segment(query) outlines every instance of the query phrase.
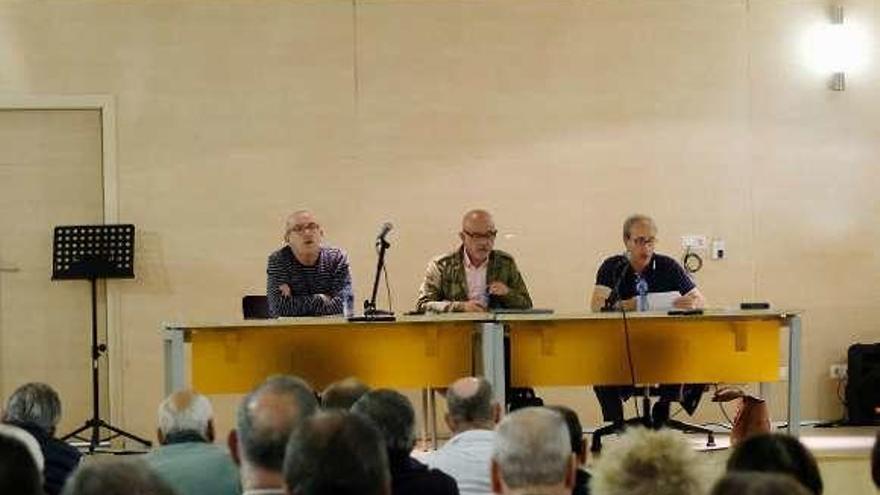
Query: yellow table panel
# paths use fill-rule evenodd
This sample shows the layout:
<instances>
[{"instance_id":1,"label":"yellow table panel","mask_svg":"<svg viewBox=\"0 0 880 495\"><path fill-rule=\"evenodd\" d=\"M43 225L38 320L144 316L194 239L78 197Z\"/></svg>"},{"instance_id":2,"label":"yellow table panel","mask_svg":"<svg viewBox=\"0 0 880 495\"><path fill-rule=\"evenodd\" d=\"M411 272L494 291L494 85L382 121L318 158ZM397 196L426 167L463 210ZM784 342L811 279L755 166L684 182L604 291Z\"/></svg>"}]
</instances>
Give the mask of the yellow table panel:
<instances>
[{"instance_id":1,"label":"yellow table panel","mask_svg":"<svg viewBox=\"0 0 880 495\"><path fill-rule=\"evenodd\" d=\"M763 317L737 318L686 317L682 318L628 318L631 352L636 383L675 383L766 382L779 380L780 340L780 320ZM564 386L629 384L633 381L628 364L624 327L621 319L506 320L509 329L511 350L511 380L513 386Z\"/></svg>"},{"instance_id":2,"label":"yellow table panel","mask_svg":"<svg viewBox=\"0 0 880 495\"><path fill-rule=\"evenodd\" d=\"M194 387L204 393L246 393L271 374L285 373L305 377L318 391L334 381L353 375L373 387L405 388L444 387L459 377L472 375L473 323L465 320L430 323L413 323L405 322L354 324L345 323L321 325L288 325L201 329L191 330L192 358L192 382Z\"/></svg>"}]
</instances>

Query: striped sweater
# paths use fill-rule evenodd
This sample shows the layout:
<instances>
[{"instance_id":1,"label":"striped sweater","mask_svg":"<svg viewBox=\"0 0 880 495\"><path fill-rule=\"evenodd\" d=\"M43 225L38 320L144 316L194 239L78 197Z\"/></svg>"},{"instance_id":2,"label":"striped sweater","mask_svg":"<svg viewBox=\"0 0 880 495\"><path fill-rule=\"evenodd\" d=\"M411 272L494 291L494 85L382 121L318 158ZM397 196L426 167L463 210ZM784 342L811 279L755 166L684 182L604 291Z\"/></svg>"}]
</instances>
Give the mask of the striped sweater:
<instances>
[{"instance_id":1,"label":"striped sweater","mask_svg":"<svg viewBox=\"0 0 880 495\"><path fill-rule=\"evenodd\" d=\"M297 259L288 245L269 255L267 266L267 295L270 317L331 315L343 313L343 296L352 290L348 259L344 251L336 247L322 246L316 263L312 266L303 265ZM284 297L279 287L286 283L291 289L292 297Z\"/></svg>"}]
</instances>

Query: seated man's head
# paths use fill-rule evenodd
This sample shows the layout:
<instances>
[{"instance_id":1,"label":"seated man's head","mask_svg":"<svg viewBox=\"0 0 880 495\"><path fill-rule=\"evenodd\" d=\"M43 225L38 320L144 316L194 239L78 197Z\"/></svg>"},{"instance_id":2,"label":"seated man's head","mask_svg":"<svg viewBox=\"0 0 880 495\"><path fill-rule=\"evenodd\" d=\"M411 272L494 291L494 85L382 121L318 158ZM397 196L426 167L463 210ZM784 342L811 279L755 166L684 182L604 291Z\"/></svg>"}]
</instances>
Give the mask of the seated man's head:
<instances>
[{"instance_id":1,"label":"seated man's head","mask_svg":"<svg viewBox=\"0 0 880 495\"><path fill-rule=\"evenodd\" d=\"M109 458L95 460L81 465L73 474L65 485L62 495L175 495L175 491L146 465L142 460L130 459Z\"/></svg>"},{"instance_id":2,"label":"seated man's head","mask_svg":"<svg viewBox=\"0 0 880 495\"><path fill-rule=\"evenodd\" d=\"M570 494L574 485L576 462L571 449L568 429L560 414L547 408L530 407L517 410L504 418L498 425L491 464L492 491L497 494L513 494L540 493L549 495L556 494Z\"/></svg>"},{"instance_id":3,"label":"seated man's head","mask_svg":"<svg viewBox=\"0 0 880 495\"><path fill-rule=\"evenodd\" d=\"M790 476L778 473L744 472L730 472L717 482L712 490L710 495L810 495L809 491L796 480Z\"/></svg>"},{"instance_id":4,"label":"seated man's head","mask_svg":"<svg viewBox=\"0 0 880 495\"><path fill-rule=\"evenodd\" d=\"M796 479L805 487L815 495L820 495L823 491L823 484L816 460L800 441L791 436L779 434L766 434L749 437L735 448L728 460L727 466L728 472L742 471L776 472L790 475Z\"/></svg>"},{"instance_id":5,"label":"seated man's head","mask_svg":"<svg viewBox=\"0 0 880 495\"><path fill-rule=\"evenodd\" d=\"M294 429L303 421L317 411L318 403L313 391L305 381L296 377L279 375L269 378L244 398L237 411L236 428L229 434L229 447L234 460L242 466L242 479L245 486L252 483L258 485L272 484L280 487L282 466L288 438ZM262 477L271 479L267 480L258 480Z\"/></svg>"},{"instance_id":6,"label":"seated man's head","mask_svg":"<svg viewBox=\"0 0 880 495\"><path fill-rule=\"evenodd\" d=\"M565 406L555 405L548 408L560 414L566 423L568 429L572 451L575 454L580 465L585 464L587 454L586 444L583 438L583 431L582 426L576 413L571 409Z\"/></svg>"},{"instance_id":7,"label":"seated man's head","mask_svg":"<svg viewBox=\"0 0 880 495\"><path fill-rule=\"evenodd\" d=\"M474 429L484 429L491 430L500 419L501 413L501 407L494 399L491 385L485 378L467 377L458 380L449 386L446 396L448 412L445 416L445 420L451 431L455 434Z\"/></svg>"},{"instance_id":8,"label":"seated man's head","mask_svg":"<svg viewBox=\"0 0 880 495\"><path fill-rule=\"evenodd\" d=\"M316 256L319 251L323 237L323 231L316 217L311 211L305 210L298 210L287 217L285 228L285 240L296 255L305 257Z\"/></svg>"},{"instance_id":9,"label":"seated man's head","mask_svg":"<svg viewBox=\"0 0 880 495\"><path fill-rule=\"evenodd\" d=\"M180 441L191 441L196 440L200 437L203 441L214 442L213 412L210 402L205 396L190 390L182 390L172 394L161 403L158 409L158 430L157 434L160 444L174 443Z\"/></svg>"},{"instance_id":10,"label":"seated man's head","mask_svg":"<svg viewBox=\"0 0 880 495\"><path fill-rule=\"evenodd\" d=\"M495 239L497 232L491 214L487 211L479 209L475 209L467 212L463 217L462 222L462 229L459 235L464 247L466 254L475 265L480 265L487 259L493 248Z\"/></svg>"},{"instance_id":11,"label":"seated man's head","mask_svg":"<svg viewBox=\"0 0 880 495\"><path fill-rule=\"evenodd\" d=\"M284 463L284 479L289 495L390 495L390 476L385 445L380 432L366 417L340 410L334 410L320 413L304 421L290 438Z\"/></svg>"},{"instance_id":12,"label":"seated man's head","mask_svg":"<svg viewBox=\"0 0 880 495\"><path fill-rule=\"evenodd\" d=\"M634 214L627 218L623 225L623 240L632 265L637 271L641 271L650 261L654 253L654 247L656 243L657 227L654 221L651 217L640 214Z\"/></svg>"},{"instance_id":13,"label":"seated man's head","mask_svg":"<svg viewBox=\"0 0 880 495\"><path fill-rule=\"evenodd\" d=\"M387 447L389 457L392 462L406 458L410 455L415 443L415 413L410 401L400 393L389 389L379 389L367 393L352 406L351 411L367 417L381 432Z\"/></svg>"},{"instance_id":14,"label":"seated man's head","mask_svg":"<svg viewBox=\"0 0 880 495\"><path fill-rule=\"evenodd\" d=\"M321 394L321 405L323 409L348 409L362 396L370 390L368 386L353 376L330 384Z\"/></svg>"},{"instance_id":15,"label":"seated man's head","mask_svg":"<svg viewBox=\"0 0 880 495\"><path fill-rule=\"evenodd\" d=\"M17 435L9 434L4 431L0 431L0 493L24 495L43 495L42 476L36 460L29 448Z\"/></svg>"},{"instance_id":16,"label":"seated man's head","mask_svg":"<svg viewBox=\"0 0 880 495\"><path fill-rule=\"evenodd\" d=\"M27 383L14 391L7 401L2 421L17 424L36 426L49 436L54 436L55 429L61 417L62 412L60 399L56 391L46 384L42 383Z\"/></svg>"},{"instance_id":17,"label":"seated man's head","mask_svg":"<svg viewBox=\"0 0 880 495\"><path fill-rule=\"evenodd\" d=\"M674 430L649 430L642 428L635 428L627 431L616 443L605 448L594 468L591 484L592 492L596 495L699 495L704 493L696 467L698 463L696 455L684 435Z\"/></svg>"}]
</instances>

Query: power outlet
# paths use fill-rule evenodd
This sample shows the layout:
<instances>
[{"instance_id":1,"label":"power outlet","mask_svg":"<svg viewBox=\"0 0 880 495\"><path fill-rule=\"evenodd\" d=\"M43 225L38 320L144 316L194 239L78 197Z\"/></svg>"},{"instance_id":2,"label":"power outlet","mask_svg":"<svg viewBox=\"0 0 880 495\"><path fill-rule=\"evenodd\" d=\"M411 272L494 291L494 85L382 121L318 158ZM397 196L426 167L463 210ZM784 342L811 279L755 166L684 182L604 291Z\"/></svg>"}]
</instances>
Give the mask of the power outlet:
<instances>
[{"instance_id":1,"label":"power outlet","mask_svg":"<svg viewBox=\"0 0 880 495\"><path fill-rule=\"evenodd\" d=\"M708 238L704 235L691 234L689 235L684 235L681 237L682 249L686 250L697 251L703 251L707 249L708 245Z\"/></svg>"},{"instance_id":2,"label":"power outlet","mask_svg":"<svg viewBox=\"0 0 880 495\"><path fill-rule=\"evenodd\" d=\"M847 376L847 364L843 363L836 364L832 364L829 369L829 374L831 379L836 380L846 380Z\"/></svg>"}]
</instances>

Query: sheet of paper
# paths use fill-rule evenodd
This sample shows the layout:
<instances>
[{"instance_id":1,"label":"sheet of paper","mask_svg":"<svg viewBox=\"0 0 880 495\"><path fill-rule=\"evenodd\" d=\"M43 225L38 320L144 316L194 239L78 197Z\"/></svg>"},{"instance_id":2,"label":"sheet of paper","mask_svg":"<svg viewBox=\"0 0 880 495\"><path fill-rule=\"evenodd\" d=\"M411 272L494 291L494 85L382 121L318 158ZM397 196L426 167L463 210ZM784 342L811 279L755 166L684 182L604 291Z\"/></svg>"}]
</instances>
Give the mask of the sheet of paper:
<instances>
[{"instance_id":1,"label":"sheet of paper","mask_svg":"<svg viewBox=\"0 0 880 495\"><path fill-rule=\"evenodd\" d=\"M648 305L650 310L659 311L673 309L673 302L681 295L676 291L670 291L668 292L648 293Z\"/></svg>"}]
</instances>

